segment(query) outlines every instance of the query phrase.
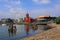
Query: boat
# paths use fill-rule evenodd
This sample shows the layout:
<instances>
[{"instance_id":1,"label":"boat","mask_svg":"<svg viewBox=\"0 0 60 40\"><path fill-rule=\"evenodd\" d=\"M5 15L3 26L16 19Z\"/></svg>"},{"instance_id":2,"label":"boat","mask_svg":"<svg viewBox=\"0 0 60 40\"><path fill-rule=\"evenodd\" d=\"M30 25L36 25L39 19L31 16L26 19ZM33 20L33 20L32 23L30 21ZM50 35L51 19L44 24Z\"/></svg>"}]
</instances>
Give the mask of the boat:
<instances>
[{"instance_id":1,"label":"boat","mask_svg":"<svg viewBox=\"0 0 60 40\"><path fill-rule=\"evenodd\" d=\"M2 24L2 26L6 26L6 24Z\"/></svg>"}]
</instances>

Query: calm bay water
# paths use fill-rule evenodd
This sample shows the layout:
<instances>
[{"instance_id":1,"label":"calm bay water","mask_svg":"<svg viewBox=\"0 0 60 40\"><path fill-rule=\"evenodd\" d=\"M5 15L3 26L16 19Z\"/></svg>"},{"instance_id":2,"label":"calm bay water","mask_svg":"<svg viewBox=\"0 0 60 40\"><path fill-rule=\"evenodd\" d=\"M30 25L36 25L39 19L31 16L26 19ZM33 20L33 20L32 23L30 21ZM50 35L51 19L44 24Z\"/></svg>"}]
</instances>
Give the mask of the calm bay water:
<instances>
[{"instance_id":1,"label":"calm bay water","mask_svg":"<svg viewBox=\"0 0 60 40\"><path fill-rule=\"evenodd\" d=\"M30 36L37 33L44 31L40 29L34 30L32 29L30 25L29 28L30 26L28 34L26 32L26 25L16 25L17 30L13 33L8 31L8 26L1 26L0 24L0 40L18 40L25 37Z\"/></svg>"}]
</instances>

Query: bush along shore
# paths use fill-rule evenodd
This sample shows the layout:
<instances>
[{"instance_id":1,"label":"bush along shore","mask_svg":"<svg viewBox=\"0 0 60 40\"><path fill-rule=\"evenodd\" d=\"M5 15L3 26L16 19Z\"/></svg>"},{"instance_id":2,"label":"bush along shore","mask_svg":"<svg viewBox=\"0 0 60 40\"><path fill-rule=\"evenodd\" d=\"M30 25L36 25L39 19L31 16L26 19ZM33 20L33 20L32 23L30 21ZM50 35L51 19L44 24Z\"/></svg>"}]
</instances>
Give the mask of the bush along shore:
<instances>
[{"instance_id":1,"label":"bush along shore","mask_svg":"<svg viewBox=\"0 0 60 40\"><path fill-rule=\"evenodd\" d=\"M28 37L21 39L19 40L60 40L60 24L50 23L52 24L47 24L52 27L54 28L48 30L35 35Z\"/></svg>"}]
</instances>

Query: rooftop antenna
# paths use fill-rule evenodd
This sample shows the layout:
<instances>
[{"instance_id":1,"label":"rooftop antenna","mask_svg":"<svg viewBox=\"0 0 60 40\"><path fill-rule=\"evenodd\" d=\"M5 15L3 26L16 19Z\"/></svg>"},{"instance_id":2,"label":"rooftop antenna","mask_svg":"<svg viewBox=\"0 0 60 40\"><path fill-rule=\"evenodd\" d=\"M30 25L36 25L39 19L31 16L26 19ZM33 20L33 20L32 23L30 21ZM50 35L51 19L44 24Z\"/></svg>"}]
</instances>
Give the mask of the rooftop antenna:
<instances>
[{"instance_id":1,"label":"rooftop antenna","mask_svg":"<svg viewBox=\"0 0 60 40\"><path fill-rule=\"evenodd\" d=\"M27 10L28 15L29 14L29 10Z\"/></svg>"}]
</instances>

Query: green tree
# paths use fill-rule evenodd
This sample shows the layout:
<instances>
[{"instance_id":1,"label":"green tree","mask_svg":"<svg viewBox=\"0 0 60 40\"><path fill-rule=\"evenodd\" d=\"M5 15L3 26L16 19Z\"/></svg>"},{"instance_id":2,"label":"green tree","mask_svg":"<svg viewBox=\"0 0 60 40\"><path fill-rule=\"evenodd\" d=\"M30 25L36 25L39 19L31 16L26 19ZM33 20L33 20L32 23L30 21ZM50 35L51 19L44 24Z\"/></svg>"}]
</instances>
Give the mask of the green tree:
<instances>
[{"instance_id":1,"label":"green tree","mask_svg":"<svg viewBox=\"0 0 60 40\"><path fill-rule=\"evenodd\" d=\"M60 16L56 18L55 22L58 24L60 24Z\"/></svg>"}]
</instances>

